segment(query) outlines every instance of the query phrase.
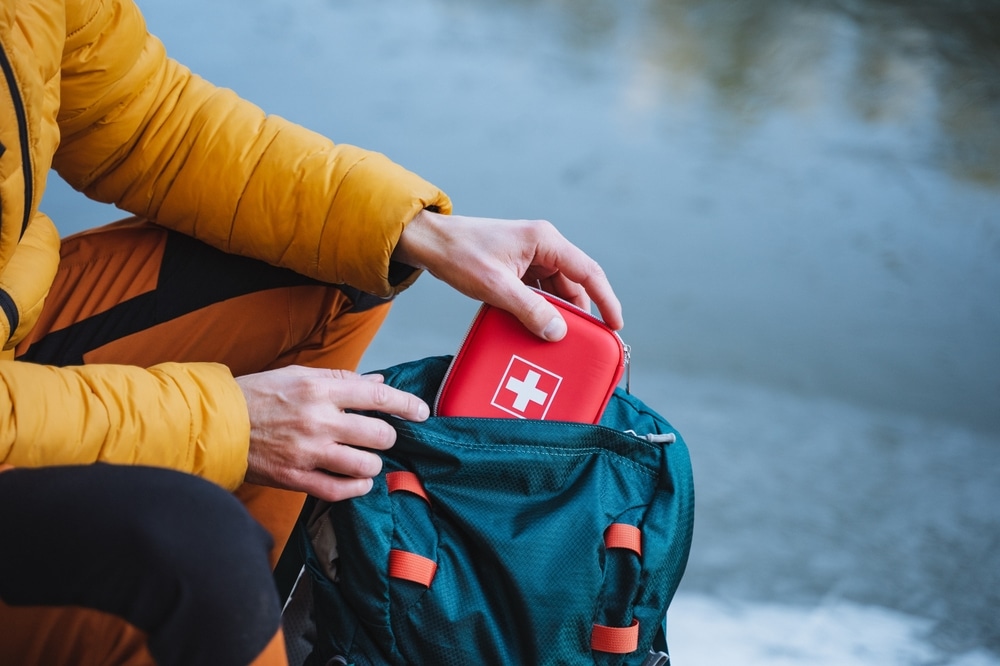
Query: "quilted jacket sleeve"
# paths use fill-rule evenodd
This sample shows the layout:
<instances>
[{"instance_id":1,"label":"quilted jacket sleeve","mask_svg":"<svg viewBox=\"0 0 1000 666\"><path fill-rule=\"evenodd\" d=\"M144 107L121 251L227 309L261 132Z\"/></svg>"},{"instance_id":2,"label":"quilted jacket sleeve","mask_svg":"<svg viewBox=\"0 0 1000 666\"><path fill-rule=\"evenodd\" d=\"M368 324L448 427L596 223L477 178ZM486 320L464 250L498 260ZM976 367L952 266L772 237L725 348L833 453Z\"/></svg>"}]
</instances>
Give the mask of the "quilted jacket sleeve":
<instances>
[{"instance_id":1,"label":"quilted jacket sleeve","mask_svg":"<svg viewBox=\"0 0 1000 666\"><path fill-rule=\"evenodd\" d=\"M165 467L193 473L233 490L241 483L246 470L249 422L241 393L226 367L212 364L166 364L147 369L123 366L103 365L58 368L14 361L0 361L0 464L29 467L100 462Z\"/></svg>"},{"instance_id":2,"label":"quilted jacket sleeve","mask_svg":"<svg viewBox=\"0 0 1000 666\"><path fill-rule=\"evenodd\" d=\"M380 154L333 142L276 116L269 116L228 90L215 87L167 57L161 42L147 33L141 14L131 0L107 0L83 4L78 16L67 15L70 36L65 47L59 121L63 139L53 165L66 180L89 195L193 236L224 250L254 257L330 282L343 283L385 297L408 285L416 275L401 284L391 284L388 261L403 228L423 207L434 207L448 213L451 204L440 190Z\"/></svg>"},{"instance_id":3,"label":"quilted jacket sleeve","mask_svg":"<svg viewBox=\"0 0 1000 666\"><path fill-rule=\"evenodd\" d=\"M147 33L141 14L132 0L66 0L67 39L63 49L58 122L62 139L52 165L71 185L92 197L196 237L223 250L250 256L334 283L343 283L385 297L407 286L417 274L397 284L390 280L390 256L404 226L425 206L449 212L451 203L440 190L379 154L339 144L258 109L230 91L213 86L167 57L161 42ZM250 426L241 392L226 368L209 364L169 364L149 369L99 365L60 369L0 361L0 463L31 466L99 461L164 466L193 472L232 489L244 477Z\"/></svg>"}]
</instances>

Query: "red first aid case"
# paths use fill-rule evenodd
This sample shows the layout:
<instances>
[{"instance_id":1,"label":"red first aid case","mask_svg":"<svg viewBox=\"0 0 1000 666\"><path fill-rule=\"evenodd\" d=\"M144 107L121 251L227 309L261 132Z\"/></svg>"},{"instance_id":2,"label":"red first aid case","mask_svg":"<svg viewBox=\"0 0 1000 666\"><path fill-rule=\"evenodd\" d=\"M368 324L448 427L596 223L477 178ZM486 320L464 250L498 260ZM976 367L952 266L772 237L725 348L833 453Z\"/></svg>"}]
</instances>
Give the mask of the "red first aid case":
<instances>
[{"instance_id":1,"label":"red first aid case","mask_svg":"<svg viewBox=\"0 0 1000 666\"><path fill-rule=\"evenodd\" d=\"M588 423L598 422L628 363L628 349L617 333L598 318L588 312L546 292L537 291L562 311L568 329L566 336L558 342L545 341L534 335L512 315L498 308L483 303L475 317L468 333L446 374L435 401L435 415L440 416L467 416L555 420Z\"/></svg>"}]
</instances>

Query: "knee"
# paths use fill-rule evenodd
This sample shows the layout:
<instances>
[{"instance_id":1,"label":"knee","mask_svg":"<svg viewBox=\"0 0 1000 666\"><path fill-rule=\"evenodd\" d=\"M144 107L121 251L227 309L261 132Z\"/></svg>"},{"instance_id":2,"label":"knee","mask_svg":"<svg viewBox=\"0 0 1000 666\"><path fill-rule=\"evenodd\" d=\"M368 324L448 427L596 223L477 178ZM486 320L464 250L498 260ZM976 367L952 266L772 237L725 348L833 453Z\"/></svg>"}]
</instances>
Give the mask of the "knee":
<instances>
[{"instance_id":1,"label":"knee","mask_svg":"<svg viewBox=\"0 0 1000 666\"><path fill-rule=\"evenodd\" d=\"M181 581L193 594L215 596L227 589L230 596L264 578L270 580L271 573L268 557L272 544L271 536L250 515L240 502L227 491L207 481L185 474L179 474L164 483L153 484L129 528L133 555L166 579L175 579L174 585Z\"/></svg>"},{"instance_id":2,"label":"knee","mask_svg":"<svg viewBox=\"0 0 1000 666\"><path fill-rule=\"evenodd\" d=\"M247 664L269 643L280 625L280 605L268 557L272 539L230 492L196 477L163 468L98 465L5 471L0 492L0 524L11 541L28 547L0 549L0 565L24 574L14 580L1 580L6 602L16 598L23 605L68 605L95 609L117 615L147 634L149 650L159 664Z\"/></svg>"},{"instance_id":3,"label":"knee","mask_svg":"<svg viewBox=\"0 0 1000 666\"><path fill-rule=\"evenodd\" d=\"M274 634L280 622L280 605L268 557L272 542L270 535L253 519L239 501L224 489L194 477L184 475L157 490L158 500L146 502L150 507L138 525L133 526L133 553L136 561L146 563L142 578L148 587L142 596L156 600L149 607L156 612L150 645L154 653L164 650L172 653L186 645L199 651L209 650L216 653L208 663L223 663L257 644L264 645Z\"/></svg>"}]
</instances>

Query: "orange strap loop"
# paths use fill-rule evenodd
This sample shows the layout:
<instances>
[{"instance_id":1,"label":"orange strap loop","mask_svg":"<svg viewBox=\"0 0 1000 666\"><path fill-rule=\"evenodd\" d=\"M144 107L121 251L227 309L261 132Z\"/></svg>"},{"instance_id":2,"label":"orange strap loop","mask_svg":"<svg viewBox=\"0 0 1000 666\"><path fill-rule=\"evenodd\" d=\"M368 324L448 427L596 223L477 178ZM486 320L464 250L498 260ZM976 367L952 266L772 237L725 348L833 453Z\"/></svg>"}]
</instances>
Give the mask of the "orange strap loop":
<instances>
[{"instance_id":1,"label":"orange strap loop","mask_svg":"<svg viewBox=\"0 0 1000 666\"><path fill-rule=\"evenodd\" d=\"M391 548L389 555L388 572L390 576L410 581L429 587L436 573L437 565L433 560L410 552Z\"/></svg>"},{"instance_id":2,"label":"orange strap loop","mask_svg":"<svg viewBox=\"0 0 1000 666\"><path fill-rule=\"evenodd\" d=\"M617 654L627 654L633 652L638 648L639 628L638 620L634 619L629 627L610 627L597 624L592 625L591 646L594 651Z\"/></svg>"},{"instance_id":3,"label":"orange strap loop","mask_svg":"<svg viewBox=\"0 0 1000 666\"><path fill-rule=\"evenodd\" d=\"M386 480L388 492L403 491L410 492L422 498L430 504L430 499L417 475L412 472L404 471L395 471L386 473Z\"/></svg>"},{"instance_id":4,"label":"orange strap loop","mask_svg":"<svg viewBox=\"0 0 1000 666\"><path fill-rule=\"evenodd\" d=\"M621 523L612 523L607 529L604 536L605 548L622 548L630 550L634 552L641 557L642 552L641 543L641 530L637 527L632 525Z\"/></svg>"}]
</instances>

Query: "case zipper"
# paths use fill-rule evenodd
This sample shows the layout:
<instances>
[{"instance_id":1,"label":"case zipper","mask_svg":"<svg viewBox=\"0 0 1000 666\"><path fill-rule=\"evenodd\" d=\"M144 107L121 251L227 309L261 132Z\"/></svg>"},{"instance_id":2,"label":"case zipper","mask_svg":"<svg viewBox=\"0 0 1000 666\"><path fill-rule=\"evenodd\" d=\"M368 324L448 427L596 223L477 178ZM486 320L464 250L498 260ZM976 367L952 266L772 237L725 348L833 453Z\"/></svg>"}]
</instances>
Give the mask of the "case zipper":
<instances>
[{"instance_id":1,"label":"case zipper","mask_svg":"<svg viewBox=\"0 0 1000 666\"><path fill-rule=\"evenodd\" d=\"M478 319L481 311L485 304L483 304L477 309L476 313L468 325L456 352L453 356L445 373L436 391L433 405L431 405L432 415L436 415L437 411L437 406L444 388L454 365L458 357L458 352L465 344L468 339L473 327Z\"/></svg>"}]
</instances>

